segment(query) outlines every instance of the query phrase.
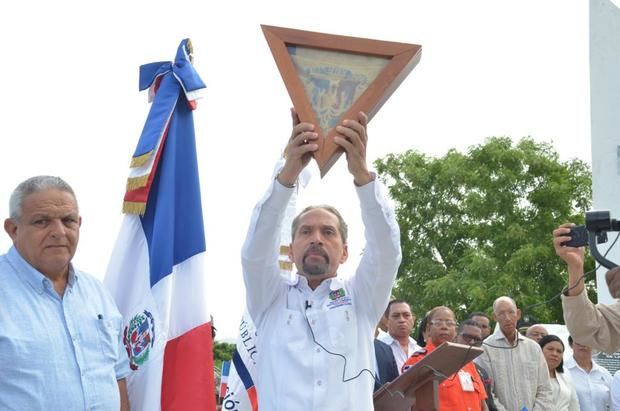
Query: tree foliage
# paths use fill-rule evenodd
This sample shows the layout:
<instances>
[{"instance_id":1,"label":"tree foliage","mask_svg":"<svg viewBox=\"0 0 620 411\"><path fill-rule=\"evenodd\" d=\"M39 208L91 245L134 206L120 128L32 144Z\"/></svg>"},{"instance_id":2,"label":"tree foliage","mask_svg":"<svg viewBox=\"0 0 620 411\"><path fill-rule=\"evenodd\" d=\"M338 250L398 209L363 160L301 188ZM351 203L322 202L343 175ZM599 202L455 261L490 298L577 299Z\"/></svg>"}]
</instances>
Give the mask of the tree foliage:
<instances>
[{"instance_id":1,"label":"tree foliage","mask_svg":"<svg viewBox=\"0 0 620 411\"><path fill-rule=\"evenodd\" d=\"M543 322L562 322L561 304L558 298L549 303L543 303L559 293L566 284L565 266L554 253L551 234L554 228L565 222L582 223L591 201L591 173L587 164L575 159L563 163L551 145L526 138L515 144L510 138L492 137L483 144L471 147L465 154L452 149L442 158L432 158L414 151L384 157L375 163L397 205L396 212L401 231L403 257L394 294L409 301L419 317L432 307L443 304L451 307L460 319L473 310L491 313L493 299L502 295L511 295L525 312Z\"/></svg>"},{"instance_id":2,"label":"tree foliage","mask_svg":"<svg viewBox=\"0 0 620 411\"><path fill-rule=\"evenodd\" d=\"M224 342L214 341L213 346L214 366L219 370L221 370L222 361L226 361L231 360L234 351L236 347L235 344L226 343Z\"/></svg>"}]
</instances>

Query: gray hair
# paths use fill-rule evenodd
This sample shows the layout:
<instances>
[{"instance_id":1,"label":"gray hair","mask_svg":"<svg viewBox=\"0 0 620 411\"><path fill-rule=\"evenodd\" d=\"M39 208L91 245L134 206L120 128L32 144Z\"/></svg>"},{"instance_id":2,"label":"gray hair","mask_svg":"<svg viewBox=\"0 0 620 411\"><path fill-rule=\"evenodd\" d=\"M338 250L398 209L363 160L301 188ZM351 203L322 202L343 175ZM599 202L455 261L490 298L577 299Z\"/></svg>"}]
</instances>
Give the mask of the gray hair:
<instances>
[{"instance_id":1,"label":"gray hair","mask_svg":"<svg viewBox=\"0 0 620 411\"><path fill-rule=\"evenodd\" d=\"M9 215L12 220L17 220L21 217L23 209L23 204L25 197L38 192L49 189L56 189L71 194L76 201L77 202L74 192L70 185L59 177L42 175L29 178L18 185L12 193L9 200Z\"/></svg>"},{"instance_id":2,"label":"gray hair","mask_svg":"<svg viewBox=\"0 0 620 411\"><path fill-rule=\"evenodd\" d=\"M331 213L337 217L338 223L338 230L342 239L345 244L347 243L348 229L347 225L342 216L336 208L332 206L328 205L312 205L303 209L293 220L291 226L291 236L292 240L294 240L297 229L298 228L301 216L307 212L316 209L323 209Z\"/></svg>"},{"instance_id":3,"label":"gray hair","mask_svg":"<svg viewBox=\"0 0 620 411\"><path fill-rule=\"evenodd\" d=\"M500 302L505 301L509 302L514 308L516 311L517 309L517 305L515 301L515 300L510 297L506 296L501 296L496 299L493 304L493 311L495 314L497 306Z\"/></svg>"}]
</instances>

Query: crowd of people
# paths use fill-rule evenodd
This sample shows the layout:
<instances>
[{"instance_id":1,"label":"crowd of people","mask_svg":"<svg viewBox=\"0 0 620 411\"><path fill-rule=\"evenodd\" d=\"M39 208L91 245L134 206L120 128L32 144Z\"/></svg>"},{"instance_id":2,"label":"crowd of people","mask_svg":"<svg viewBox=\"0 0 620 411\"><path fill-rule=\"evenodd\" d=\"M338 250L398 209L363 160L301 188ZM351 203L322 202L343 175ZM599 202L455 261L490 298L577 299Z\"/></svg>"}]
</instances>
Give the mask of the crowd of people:
<instances>
[{"instance_id":1,"label":"crowd of people","mask_svg":"<svg viewBox=\"0 0 620 411\"><path fill-rule=\"evenodd\" d=\"M592 360L592 348L576 342L569 335L568 342L573 354L564 362L565 343L559 336L550 334L543 324L535 324L520 330L516 327L521 314L514 300L503 295L494 301L492 318L481 312L474 312L458 324L451 308L438 306L430 310L420 321L418 326L422 340L415 342L410 336L414 331L414 314L406 301L395 299L390 302L377 328L376 342L388 343L393 352L393 358L377 358L377 363L392 361L395 373L401 374L443 343L449 341L482 348L484 353L471 362L464 365L454 376L450 376L439 384L439 410L561 410L576 411L620 410L620 370L613 378L607 370ZM383 385L397 377L384 378L379 371L376 376ZM407 355L408 359L396 370L396 359ZM495 332L489 333L493 319L496 323ZM384 370L387 366L378 366L378 370Z\"/></svg>"},{"instance_id":2,"label":"crowd of people","mask_svg":"<svg viewBox=\"0 0 620 411\"><path fill-rule=\"evenodd\" d=\"M307 207L294 220L291 229L292 240L289 255L297 270L295 280L285 279L278 275L278 239L286 203L294 189L299 175L319 146L313 124L299 122L293 112L294 126L286 151L287 160L261 202L256 206L242 254L248 308L257 325L259 340L265 335L257 364L258 372L257 385L260 404L266 404L268 409L287 409L291 407L328 410L373 409L370 388L382 386L420 361L444 343L454 341L483 348L482 354L472 362L462 364L459 371L443 380L438 388L439 410L499 410L522 411L551 410L603 410L611 407L612 389L611 378L602 378L590 358L589 365L577 360L580 354L576 348L575 364L567 364L565 373L561 358L565 347L557 336L550 336L542 325L531 326L522 336L517 328L521 313L513 299L508 296L497 297L492 307L495 330L491 333L491 318L482 312L475 312L459 325L452 310L445 306L434 307L420 320L417 339L411 338L416 317L406 300L388 300L400 260L399 228L381 183L366 167L366 116L361 112L356 120L344 120L334 141L344 150L360 202L366 240L362 259L354 275L348 278L338 276L338 267L347 261L347 226L338 211L328 206ZM569 265L569 282L562 300L568 329L580 344L598 344L598 349L610 349L609 333L616 345L620 345L620 318L616 307L594 306L583 291L583 249L564 247L564 242L570 239L570 224L553 231L553 243L559 256ZM381 317L373 345L368 339L369 324ZM372 373L374 381L362 380L363 370ZM292 381L308 389L298 390L291 386ZM286 378L275 377L284 367ZM383 316L377 315L383 301Z\"/></svg>"},{"instance_id":3,"label":"crowd of people","mask_svg":"<svg viewBox=\"0 0 620 411\"><path fill-rule=\"evenodd\" d=\"M521 313L514 299L502 295L493 302L492 315L475 311L459 324L452 308L440 304L422 315L416 338L412 338L416 317L408 301L390 299L401 257L399 225L383 184L366 166L367 116L360 112L355 119L345 119L336 129L335 143L344 151L360 205L366 245L355 275L341 278L337 270L348 260L347 225L338 211L327 204L305 208L292 222L289 257L296 267L296 276L285 278L279 274L280 234L286 208L300 174L319 147L313 125L301 122L293 111L293 128L286 150L286 161L254 211L241 255L247 308L257 328L256 389L261 410L319 410L323 411L374 410L373 392L398 378L448 341L482 349L473 361L458 360L458 371L444 377L437 387L440 411L491 410L526 411L620 410L620 373L613 376L592 360L592 349L613 352L620 349L620 304L594 305L588 298L583 285L584 249L563 246L570 237L570 223L553 231L553 242L557 255L568 264L569 280L561 301L573 356L563 363L564 342L539 324L529 327L523 336L517 328ZM130 373L122 339L122 319L109 294L99 282L70 263L77 248L81 219L73 189L57 177L38 176L21 183L12 194L4 228L14 245L0 260L0 356L0 409L70 409L129 410L126 378ZM614 298L620 290L620 268L607 273L608 285ZM46 355L52 346L55 355Z\"/></svg>"}]
</instances>

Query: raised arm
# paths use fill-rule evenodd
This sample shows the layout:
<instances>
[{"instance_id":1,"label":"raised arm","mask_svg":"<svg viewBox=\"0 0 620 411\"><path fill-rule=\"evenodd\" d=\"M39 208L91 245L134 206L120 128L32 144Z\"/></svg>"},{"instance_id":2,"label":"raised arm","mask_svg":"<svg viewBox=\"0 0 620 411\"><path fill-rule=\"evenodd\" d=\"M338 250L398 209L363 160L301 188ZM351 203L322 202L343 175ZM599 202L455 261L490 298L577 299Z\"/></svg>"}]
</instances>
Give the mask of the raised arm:
<instances>
[{"instance_id":1,"label":"raised arm","mask_svg":"<svg viewBox=\"0 0 620 411\"><path fill-rule=\"evenodd\" d=\"M589 299L585 290L583 278L584 270L584 248L561 246L563 242L570 240L569 231L574 224L564 224L553 231L553 242L556 253L561 259L567 263L569 276L567 288L567 295L562 296L563 313L566 325L574 339L595 349L610 353L620 349L620 304L616 303L609 305L602 304L594 305ZM615 271L611 272L607 280L612 292L616 293Z\"/></svg>"},{"instance_id":2,"label":"raised arm","mask_svg":"<svg viewBox=\"0 0 620 411\"><path fill-rule=\"evenodd\" d=\"M308 123L300 123L295 111L291 110L293 121L293 128L285 150L286 158L284 165L271 185L262 200L255 206L246 238L242 250L242 268L246 290L246 302L248 311L253 320L258 324L265 309L271 305L282 285L278 262L281 228L285 210L290 198L299 175L312 157L312 152L319 148L316 142L317 134L313 132L314 126Z\"/></svg>"},{"instance_id":3,"label":"raised arm","mask_svg":"<svg viewBox=\"0 0 620 411\"><path fill-rule=\"evenodd\" d=\"M366 243L361 261L355 276L351 281L354 285L358 298L368 302L365 306L370 319L378 320L387 304L401 259L400 234L393 207L387 197L385 188L368 169L366 157L366 149L368 141L368 137L366 128L368 120L366 114L359 112L356 120L345 119L342 124L336 128L338 134L334 139L335 143L341 146L345 151L349 171L353 177L360 203Z\"/></svg>"}]
</instances>

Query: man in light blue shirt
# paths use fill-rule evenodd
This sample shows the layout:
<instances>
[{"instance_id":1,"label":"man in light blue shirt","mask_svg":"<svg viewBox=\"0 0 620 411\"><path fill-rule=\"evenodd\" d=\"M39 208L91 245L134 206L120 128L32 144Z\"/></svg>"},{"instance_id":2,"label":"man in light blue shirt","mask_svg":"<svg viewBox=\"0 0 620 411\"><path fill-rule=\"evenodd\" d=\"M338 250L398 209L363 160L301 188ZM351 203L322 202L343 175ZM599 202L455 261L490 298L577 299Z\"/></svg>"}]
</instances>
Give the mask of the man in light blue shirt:
<instances>
[{"instance_id":1,"label":"man in light blue shirt","mask_svg":"<svg viewBox=\"0 0 620 411\"><path fill-rule=\"evenodd\" d=\"M122 343L122 319L111 297L97 279L72 267L71 261L78 243L81 221L75 196L70 186L58 177L40 176L26 180L15 189L9 203L10 217L3 222L5 230L13 241L13 247L4 255L0 256L0 410L129 410L125 380L129 372L127 356Z\"/></svg>"}]
</instances>

